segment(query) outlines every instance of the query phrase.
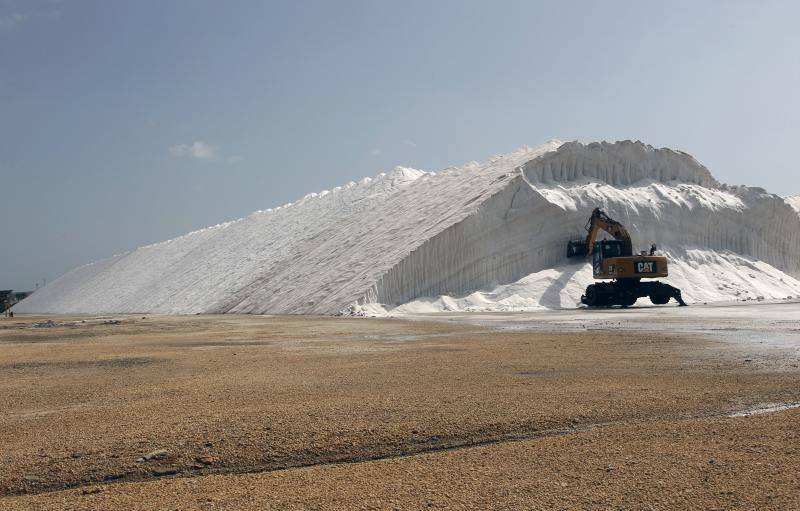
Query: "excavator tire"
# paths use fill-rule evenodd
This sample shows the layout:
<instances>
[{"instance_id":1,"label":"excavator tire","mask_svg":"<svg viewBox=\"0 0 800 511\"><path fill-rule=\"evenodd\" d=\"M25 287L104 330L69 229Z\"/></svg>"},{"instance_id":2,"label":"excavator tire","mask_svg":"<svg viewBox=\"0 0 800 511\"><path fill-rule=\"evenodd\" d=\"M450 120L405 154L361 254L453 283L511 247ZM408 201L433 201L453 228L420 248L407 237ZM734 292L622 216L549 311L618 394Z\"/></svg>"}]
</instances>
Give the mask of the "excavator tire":
<instances>
[{"instance_id":1,"label":"excavator tire","mask_svg":"<svg viewBox=\"0 0 800 511\"><path fill-rule=\"evenodd\" d=\"M621 305L621 302L617 299L615 286L611 283L598 283L587 286L585 293L581 298L581 302L590 307L610 307L614 305Z\"/></svg>"},{"instance_id":2,"label":"excavator tire","mask_svg":"<svg viewBox=\"0 0 800 511\"><path fill-rule=\"evenodd\" d=\"M587 286L585 293L581 298L581 303L582 303L590 307L594 307L597 306L597 299L596 288L594 284L590 284L592 285Z\"/></svg>"},{"instance_id":3,"label":"excavator tire","mask_svg":"<svg viewBox=\"0 0 800 511\"><path fill-rule=\"evenodd\" d=\"M670 299L670 295L666 295L654 294L655 295L650 295L649 298L652 303L656 305L663 305L668 303Z\"/></svg>"},{"instance_id":4,"label":"excavator tire","mask_svg":"<svg viewBox=\"0 0 800 511\"><path fill-rule=\"evenodd\" d=\"M680 289L665 283L656 281L643 283L640 286L645 295L648 295L652 303L658 305L662 305L668 303L671 298L674 298L680 306L686 306L687 304L683 301Z\"/></svg>"}]
</instances>

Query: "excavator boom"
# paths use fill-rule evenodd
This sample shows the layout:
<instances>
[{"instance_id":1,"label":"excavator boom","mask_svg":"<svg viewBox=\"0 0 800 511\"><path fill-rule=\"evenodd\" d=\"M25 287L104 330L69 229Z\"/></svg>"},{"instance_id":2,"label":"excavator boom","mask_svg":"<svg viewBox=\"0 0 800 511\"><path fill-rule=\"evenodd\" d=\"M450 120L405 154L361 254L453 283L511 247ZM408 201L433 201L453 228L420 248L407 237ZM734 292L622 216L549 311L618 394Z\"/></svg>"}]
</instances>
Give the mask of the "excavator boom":
<instances>
[{"instance_id":1,"label":"excavator boom","mask_svg":"<svg viewBox=\"0 0 800 511\"><path fill-rule=\"evenodd\" d=\"M622 242L622 255L628 256L632 255L632 244L630 235L625 227L619 222L611 218L601 208L595 208L592 213L589 220L586 225L587 236L583 239L570 240L568 246L567 257L573 257L593 254L595 242L600 231L604 231L611 235L614 239Z\"/></svg>"}]
</instances>

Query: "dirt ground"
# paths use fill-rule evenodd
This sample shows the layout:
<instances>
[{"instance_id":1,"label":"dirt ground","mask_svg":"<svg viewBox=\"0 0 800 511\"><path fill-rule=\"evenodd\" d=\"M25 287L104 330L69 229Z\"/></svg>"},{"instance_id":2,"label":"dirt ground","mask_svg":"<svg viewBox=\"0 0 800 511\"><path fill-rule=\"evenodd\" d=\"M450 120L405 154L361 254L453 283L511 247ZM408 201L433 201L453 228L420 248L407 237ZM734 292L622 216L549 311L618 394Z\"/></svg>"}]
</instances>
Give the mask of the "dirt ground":
<instances>
[{"instance_id":1,"label":"dirt ground","mask_svg":"<svg viewBox=\"0 0 800 511\"><path fill-rule=\"evenodd\" d=\"M788 337L778 344L755 342L737 345L709 335L605 329L570 331L507 329L458 321L248 316L53 317L0 318L0 509L800 509L800 339Z\"/></svg>"}]
</instances>

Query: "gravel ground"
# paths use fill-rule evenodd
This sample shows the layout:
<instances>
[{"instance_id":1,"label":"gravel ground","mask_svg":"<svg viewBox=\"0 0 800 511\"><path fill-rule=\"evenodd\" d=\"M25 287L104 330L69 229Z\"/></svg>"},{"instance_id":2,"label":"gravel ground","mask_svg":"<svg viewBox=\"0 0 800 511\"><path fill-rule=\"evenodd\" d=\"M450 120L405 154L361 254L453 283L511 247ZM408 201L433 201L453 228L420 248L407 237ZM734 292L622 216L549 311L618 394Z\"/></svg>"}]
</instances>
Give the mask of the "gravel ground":
<instances>
[{"instance_id":1,"label":"gravel ground","mask_svg":"<svg viewBox=\"0 0 800 511\"><path fill-rule=\"evenodd\" d=\"M227 509L604 509L663 510L800 509L800 440L797 426L800 413L795 411L745 418L722 418L656 422L634 425L618 425L555 437L511 442L363 463L326 465L264 473L163 479L138 483L95 485L67 491L7 499L8 509Z\"/></svg>"},{"instance_id":2,"label":"gravel ground","mask_svg":"<svg viewBox=\"0 0 800 511\"><path fill-rule=\"evenodd\" d=\"M237 509L370 508L647 509L789 509L798 508L798 420L800 335L783 332L781 343L748 341L737 344L705 333L596 329L549 331L543 328L515 328L438 319L434 322L306 317L233 316L26 317L0 320L0 509ZM745 417L726 415L783 402L791 409Z\"/></svg>"}]
</instances>

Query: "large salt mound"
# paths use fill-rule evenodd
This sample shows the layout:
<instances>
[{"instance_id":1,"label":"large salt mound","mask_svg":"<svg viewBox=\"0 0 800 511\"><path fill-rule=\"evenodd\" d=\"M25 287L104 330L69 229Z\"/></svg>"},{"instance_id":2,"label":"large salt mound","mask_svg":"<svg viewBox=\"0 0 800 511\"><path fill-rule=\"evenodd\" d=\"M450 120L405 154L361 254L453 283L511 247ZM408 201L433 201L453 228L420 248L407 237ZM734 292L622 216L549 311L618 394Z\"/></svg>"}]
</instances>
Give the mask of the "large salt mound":
<instances>
[{"instance_id":1,"label":"large salt mound","mask_svg":"<svg viewBox=\"0 0 800 511\"><path fill-rule=\"evenodd\" d=\"M742 283L752 282L754 293L764 277L775 281L775 294L800 292L800 216L784 200L761 189L720 185L706 169L687 154L631 142L581 144L552 142L433 174L406 168L304 198L298 202L139 249L73 270L16 306L18 312L287 313L336 313L343 310L386 309L423 297L464 296L521 282L527 296L515 295L542 305L564 305L564 300L550 300L555 293L572 301L592 275L584 265L564 265L565 240L580 233L592 208L600 205L630 228L634 240L645 247L656 241L673 259L673 276L702 275L703 293L683 289L686 296L697 299L728 299L740 296ZM721 282L714 273L735 272ZM524 287L525 278L538 284Z\"/></svg>"}]
</instances>

